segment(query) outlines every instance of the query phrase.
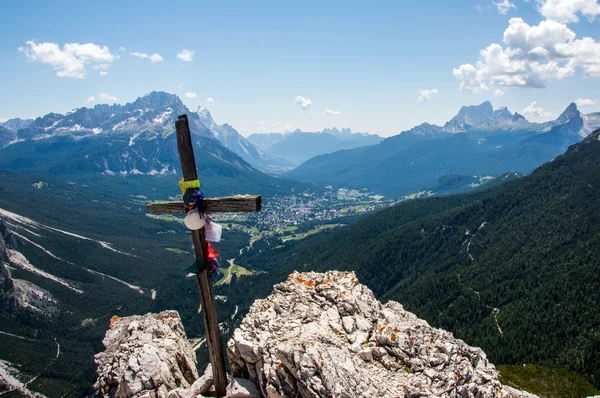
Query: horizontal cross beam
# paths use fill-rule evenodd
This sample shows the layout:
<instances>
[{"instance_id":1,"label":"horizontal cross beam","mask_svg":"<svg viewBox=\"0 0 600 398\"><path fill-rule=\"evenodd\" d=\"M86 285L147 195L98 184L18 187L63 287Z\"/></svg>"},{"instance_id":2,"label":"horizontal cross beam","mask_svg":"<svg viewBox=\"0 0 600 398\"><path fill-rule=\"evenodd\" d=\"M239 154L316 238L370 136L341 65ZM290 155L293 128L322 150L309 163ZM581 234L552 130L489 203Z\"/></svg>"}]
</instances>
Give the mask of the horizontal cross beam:
<instances>
[{"instance_id":1,"label":"horizontal cross beam","mask_svg":"<svg viewBox=\"0 0 600 398\"><path fill-rule=\"evenodd\" d=\"M202 201L205 213L211 213L251 212L260 212L262 205L262 197L254 195L240 195L236 196L228 197L206 198ZM182 214L187 212L184 202L178 201L173 202L155 202L147 204L146 207L151 214Z\"/></svg>"}]
</instances>

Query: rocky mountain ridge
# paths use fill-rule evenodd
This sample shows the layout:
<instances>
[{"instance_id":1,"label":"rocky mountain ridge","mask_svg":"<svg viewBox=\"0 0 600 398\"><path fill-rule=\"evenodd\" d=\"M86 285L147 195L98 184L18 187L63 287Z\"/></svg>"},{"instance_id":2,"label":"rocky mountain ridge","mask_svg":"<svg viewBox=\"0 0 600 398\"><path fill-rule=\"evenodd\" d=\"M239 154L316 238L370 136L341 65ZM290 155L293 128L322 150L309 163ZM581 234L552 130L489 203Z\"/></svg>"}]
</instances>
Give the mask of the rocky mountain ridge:
<instances>
[{"instance_id":1,"label":"rocky mountain ridge","mask_svg":"<svg viewBox=\"0 0 600 398\"><path fill-rule=\"evenodd\" d=\"M8 130L0 130L0 148L30 140L41 141L65 137L71 137L77 140L93 137L110 136L117 140L119 135L127 138L127 145L131 147L143 142L166 138L175 132L175 121L179 115L187 113L193 135L214 139L255 167L280 166L282 162L258 150L232 127L228 125L216 125L208 109L200 107L195 111L188 109L177 95L161 92L152 92L130 103L109 105L98 104L91 108L85 107L79 108L65 114L51 113L33 120L11 119L0 126Z\"/></svg>"},{"instance_id":2,"label":"rocky mountain ridge","mask_svg":"<svg viewBox=\"0 0 600 398\"><path fill-rule=\"evenodd\" d=\"M386 139L381 144L341 151L315 157L284 175L288 177L316 184L364 188L383 194L405 194L434 187L443 176L464 176L481 175L496 176L509 171L525 174L562 153L571 145L576 143L600 126L600 113L581 114L574 102L555 120L543 123L531 123L518 113L512 113L504 107L495 110L488 101L476 106L462 107L456 116L442 126L425 123Z\"/></svg>"},{"instance_id":3,"label":"rocky mountain ridge","mask_svg":"<svg viewBox=\"0 0 600 398\"><path fill-rule=\"evenodd\" d=\"M367 287L359 283L354 273L332 271L322 274L293 272L286 281L275 286L271 296L255 302L227 345L233 378L228 387L228 397L414 397L430 396L443 397L515 397L532 398L536 396L502 385L498 379L498 373L481 349L469 346L446 331L433 328L395 302L382 305ZM115 320L104 341L107 350L96 356L98 375L97 389L106 396L129 397L188 398L208 393L210 373L198 378L192 363L191 346L187 342L178 315L172 311L154 315L136 316ZM232 391L242 385L244 393ZM248 380L256 384L257 390Z\"/></svg>"},{"instance_id":4,"label":"rocky mountain ridge","mask_svg":"<svg viewBox=\"0 0 600 398\"><path fill-rule=\"evenodd\" d=\"M26 128L34 121L33 119L29 119L13 118L14 119L9 119L4 122L0 124L1 125L16 132L20 129Z\"/></svg>"}]
</instances>

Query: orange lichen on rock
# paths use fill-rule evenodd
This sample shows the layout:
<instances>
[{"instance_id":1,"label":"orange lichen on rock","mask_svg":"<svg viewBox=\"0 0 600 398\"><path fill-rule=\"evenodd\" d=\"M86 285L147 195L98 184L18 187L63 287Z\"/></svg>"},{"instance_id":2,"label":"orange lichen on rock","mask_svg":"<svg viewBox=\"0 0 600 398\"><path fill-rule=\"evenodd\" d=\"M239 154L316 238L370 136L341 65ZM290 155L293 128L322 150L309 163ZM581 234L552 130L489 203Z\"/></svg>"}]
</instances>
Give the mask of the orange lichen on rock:
<instances>
[{"instance_id":1,"label":"orange lichen on rock","mask_svg":"<svg viewBox=\"0 0 600 398\"><path fill-rule=\"evenodd\" d=\"M302 278L300 275L296 278L299 283L303 284L309 288L314 290L315 284L314 280L310 279L306 279Z\"/></svg>"},{"instance_id":2,"label":"orange lichen on rock","mask_svg":"<svg viewBox=\"0 0 600 398\"><path fill-rule=\"evenodd\" d=\"M110 322L110 326L112 329L112 327L120 318L119 316L113 315L115 316L111 317Z\"/></svg>"}]
</instances>

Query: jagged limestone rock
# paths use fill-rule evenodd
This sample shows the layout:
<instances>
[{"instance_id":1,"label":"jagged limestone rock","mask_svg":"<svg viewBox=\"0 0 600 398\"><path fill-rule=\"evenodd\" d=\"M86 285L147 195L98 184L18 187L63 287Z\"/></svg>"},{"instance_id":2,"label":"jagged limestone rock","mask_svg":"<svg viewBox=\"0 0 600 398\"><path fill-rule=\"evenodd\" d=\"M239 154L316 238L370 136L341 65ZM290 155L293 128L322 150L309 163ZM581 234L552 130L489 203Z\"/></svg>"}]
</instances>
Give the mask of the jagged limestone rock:
<instances>
[{"instance_id":1,"label":"jagged limestone rock","mask_svg":"<svg viewBox=\"0 0 600 398\"><path fill-rule=\"evenodd\" d=\"M95 360L99 377L95 386L101 395L115 397L131 397L166 398L170 391L180 388L188 389L198 378L195 355L187 339L179 315L176 311L165 311L158 314L149 314L116 319L102 342L107 350L96 355Z\"/></svg>"},{"instance_id":2,"label":"jagged limestone rock","mask_svg":"<svg viewBox=\"0 0 600 398\"><path fill-rule=\"evenodd\" d=\"M246 378L256 383L265 397L439 397L534 397L529 394L502 386L498 379L498 373L481 349L469 346L446 331L434 328L404 309L399 303L390 301L383 306L367 287L359 283L354 273L332 271L327 273L294 273L284 282L275 286L272 295L265 299L256 301L228 343L228 352L233 376Z\"/></svg>"}]
</instances>

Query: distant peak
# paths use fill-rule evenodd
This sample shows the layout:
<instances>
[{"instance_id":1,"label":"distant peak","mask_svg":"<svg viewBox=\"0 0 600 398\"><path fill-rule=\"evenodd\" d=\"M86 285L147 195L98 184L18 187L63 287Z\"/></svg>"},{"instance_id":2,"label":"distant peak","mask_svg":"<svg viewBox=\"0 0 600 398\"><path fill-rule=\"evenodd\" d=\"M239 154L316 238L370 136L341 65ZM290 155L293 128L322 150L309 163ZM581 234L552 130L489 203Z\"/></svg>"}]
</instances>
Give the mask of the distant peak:
<instances>
[{"instance_id":1,"label":"distant peak","mask_svg":"<svg viewBox=\"0 0 600 398\"><path fill-rule=\"evenodd\" d=\"M181 100L177 95L169 93L162 91L153 91L137 99L133 103L133 105L142 109L146 107L152 109L164 108L168 106L175 107L179 108L184 106Z\"/></svg>"},{"instance_id":2,"label":"distant peak","mask_svg":"<svg viewBox=\"0 0 600 398\"><path fill-rule=\"evenodd\" d=\"M569 104L563 113L563 114L567 114L580 113L575 102Z\"/></svg>"},{"instance_id":3,"label":"distant peak","mask_svg":"<svg viewBox=\"0 0 600 398\"><path fill-rule=\"evenodd\" d=\"M463 106L460 110L458 114L450 122L457 123L466 123L470 124L475 123L480 123L484 121L489 118L494 116L494 110L492 105L489 101L485 101L479 105Z\"/></svg>"},{"instance_id":4,"label":"distant peak","mask_svg":"<svg viewBox=\"0 0 600 398\"><path fill-rule=\"evenodd\" d=\"M513 116L506 106L501 106L503 107L500 107L493 112L493 114L495 118L504 119L511 119Z\"/></svg>"},{"instance_id":5,"label":"distant peak","mask_svg":"<svg viewBox=\"0 0 600 398\"><path fill-rule=\"evenodd\" d=\"M565 122L568 120L576 119L581 117L581 115L575 103L570 103L567 107L561 114L558 118L557 121L561 122Z\"/></svg>"}]
</instances>

